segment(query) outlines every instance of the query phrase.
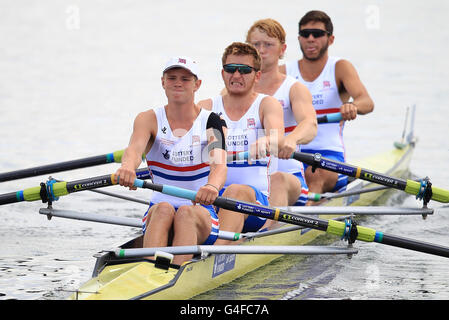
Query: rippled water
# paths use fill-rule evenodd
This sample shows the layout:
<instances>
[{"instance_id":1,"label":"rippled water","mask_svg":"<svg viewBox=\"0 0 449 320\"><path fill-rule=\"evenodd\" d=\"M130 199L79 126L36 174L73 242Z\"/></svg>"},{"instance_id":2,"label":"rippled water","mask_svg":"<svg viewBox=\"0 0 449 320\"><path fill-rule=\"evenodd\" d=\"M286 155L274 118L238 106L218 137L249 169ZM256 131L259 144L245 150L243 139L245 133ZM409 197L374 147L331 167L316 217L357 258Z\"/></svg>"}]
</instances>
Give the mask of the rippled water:
<instances>
[{"instance_id":1,"label":"rippled water","mask_svg":"<svg viewBox=\"0 0 449 320\"><path fill-rule=\"evenodd\" d=\"M449 3L435 0L402 2L373 0L368 4L354 0L346 1L344 6L334 1L315 1L309 4L292 0L279 3L264 1L227 1L225 5L207 1L181 2L111 1L107 6L101 1L7 1L0 2L0 34L2 41L0 52L0 172L103 154L122 149L127 145L134 117L142 110L163 104L165 100L159 80L163 64L169 56L181 54L193 56L199 61L204 81L197 99L215 96L223 86L219 72L221 52L232 41L243 40L247 29L258 18L273 17L283 24L287 32L287 60L299 57L296 36L297 20L308 10L318 8L327 11L334 20L336 40L329 52L353 62L376 104L374 113L348 124L345 131L348 160L390 149L393 141L401 138L405 107L417 104L415 133L420 138L410 166L412 173L419 177L429 176L435 186L449 188L448 162L449 158L448 125L443 116L448 107L449 92L447 85L449 66L444 53L448 50L449 29L446 15ZM202 297L209 299L447 299L449 294L449 266L446 259L385 246L356 242L360 252L350 260L342 257L284 257L270 265ZM138 229L54 218L50 221L38 213L43 203L33 202L0 206L0 299L62 299L90 277L95 262L94 253L122 243L136 235ZM390 233L448 245L449 208L438 208L440 204L432 202L436 214L424 221L419 217L387 217L366 219L363 224ZM146 206L87 192L61 198L54 204L54 208L139 218ZM118 165L109 165L58 173L53 176L67 181L114 172ZM0 183L1 194L39 185L45 176ZM389 201L392 205L419 206L414 197L400 197ZM112 191L147 199L149 195L143 191L133 192L113 186Z\"/></svg>"},{"instance_id":2,"label":"rippled water","mask_svg":"<svg viewBox=\"0 0 449 320\"><path fill-rule=\"evenodd\" d=\"M202 294L194 299L274 299L278 300L319 299L374 299L378 300L391 299L435 299L442 300L449 299L449 283L447 279L447 265L444 258L421 254L402 249L371 243L358 242L353 245L360 251L350 259L344 256L311 256L307 257L287 255L270 264L216 290ZM424 222L421 216L411 217L386 216L375 218L362 218L361 225L367 225L390 234L401 235L414 239L433 242L443 244L447 243L447 226L449 222L449 209L439 209L434 213L438 218L430 217ZM416 205L414 198L406 197L394 192L392 197L397 202L409 207ZM342 241L336 241L335 237L323 236L316 242L337 245L343 245ZM387 204L395 204L391 200Z\"/></svg>"}]
</instances>

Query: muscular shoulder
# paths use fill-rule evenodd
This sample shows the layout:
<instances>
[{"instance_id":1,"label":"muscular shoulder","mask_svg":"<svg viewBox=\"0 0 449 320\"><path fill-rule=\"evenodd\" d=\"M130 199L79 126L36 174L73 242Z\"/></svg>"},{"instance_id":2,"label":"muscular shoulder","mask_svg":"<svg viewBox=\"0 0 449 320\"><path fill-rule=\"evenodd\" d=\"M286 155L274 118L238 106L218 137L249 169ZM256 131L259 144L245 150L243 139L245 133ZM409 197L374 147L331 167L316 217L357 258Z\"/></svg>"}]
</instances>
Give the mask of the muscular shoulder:
<instances>
[{"instance_id":1,"label":"muscular shoulder","mask_svg":"<svg viewBox=\"0 0 449 320\"><path fill-rule=\"evenodd\" d=\"M272 96L266 95L261 101L261 107L265 109L268 108L272 107L277 108L278 106L282 108L281 104L280 103L277 99Z\"/></svg>"},{"instance_id":2,"label":"muscular shoulder","mask_svg":"<svg viewBox=\"0 0 449 320\"><path fill-rule=\"evenodd\" d=\"M341 79L349 75L349 76L353 74L357 74L356 70L353 64L349 61L344 59L341 59L336 62L335 69L336 79Z\"/></svg>"},{"instance_id":3,"label":"muscular shoulder","mask_svg":"<svg viewBox=\"0 0 449 320\"><path fill-rule=\"evenodd\" d=\"M295 99L304 98L311 98L311 94L307 86L302 83L298 81L297 81L293 83L290 89L289 96L291 101L294 101Z\"/></svg>"},{"instance_id":4,"label":"muscular shoulder","mask_svg":"<svg viewBox=\"0 0 449 320\"><path fill-rule=\"evenodd\" d=\"M198 106L199 106L204 109L208 110L212 110L212 104L213 106L212 99L204 99L206 100L202 100L198 102Z\"/></svg>"},{"instance_id":5,"label":"muscular shoulder","mask_svg":"<svg viewBox=\"0 0 449 320\"><path fill-rule=\"evenodd\" d=\"M283 111L282 106L279 101L275 98L271 96L265 96L262 100L260 104L259 114L262 121L262 118L263 120L265 115L277 115L281 116L283 115Z\"/></svg>"},{"instance_id":6,"label":"muscular shoulder","mask_svg":"<svg viewBox=\"0 0 449 320\"><path fill-rule=\"evenodd\" d=\"M156 115L154 110L152 109L148 109L148 110L140 112L136 117L136 120L142 120L151 121L156 121Z\"/></svg>"},{"instance_id":7,"label":"muscular shoulder","mask_svg":"<svg viewBox=\"0 0 449 320\"><path fill-rule=\"evenodd\" d=\"M136 117L134 123L134 128L148 128L151 132L155 132L155 131L157 127L157 119L154 109L150 109L139 113Z\"/></svg>"}]
</instances>

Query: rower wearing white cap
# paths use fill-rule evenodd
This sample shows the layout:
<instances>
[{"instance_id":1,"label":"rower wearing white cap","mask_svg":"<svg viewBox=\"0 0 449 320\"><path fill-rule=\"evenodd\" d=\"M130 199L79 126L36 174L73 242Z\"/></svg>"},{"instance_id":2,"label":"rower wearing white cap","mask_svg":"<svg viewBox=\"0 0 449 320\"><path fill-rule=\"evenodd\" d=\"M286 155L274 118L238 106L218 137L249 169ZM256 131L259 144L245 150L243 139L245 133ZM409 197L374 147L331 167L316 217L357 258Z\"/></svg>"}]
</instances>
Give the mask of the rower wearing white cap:
<instances>
[{"instance_id":1,"label":"rower wearing white cap","mask_svg":"<svg viewBox=\"0 0 449 320\"><path fill-rule=\"evenodd\" d=\"M224 186L227 171L223 127L223 122L217 114L199 107L194 101L195 93L201 86L201 82L198 78L198 64L188 57L181 56L170 59L165 66L161 80L168 101L167 105L145 111L137 114L129 144L124 153L121 166L116 172L120 185L132 187L136 176L135 172L142 160L141 154L145 154L147 163L154 183L165 184L195 190L197 194L194 205L190 200L181 199L160 193L154 193L150 206L144 216L144 247L161 247L169 245L177 246L203 244L213 244L218 236L219 224L217 215L212 204L218 195L219 190ZM179 255L174 258L173 263L180 264L192 257L191 255Z\"/></svg>"}]
</instances>

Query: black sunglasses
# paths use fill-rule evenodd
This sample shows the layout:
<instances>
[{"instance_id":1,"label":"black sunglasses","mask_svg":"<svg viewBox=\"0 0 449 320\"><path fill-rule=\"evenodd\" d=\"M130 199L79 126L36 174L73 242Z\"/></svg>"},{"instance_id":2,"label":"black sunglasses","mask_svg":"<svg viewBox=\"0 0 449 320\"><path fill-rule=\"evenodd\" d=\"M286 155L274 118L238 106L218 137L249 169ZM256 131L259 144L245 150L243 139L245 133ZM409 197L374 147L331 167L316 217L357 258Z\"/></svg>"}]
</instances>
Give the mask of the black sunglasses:
<instances>
[{"instance_id":1,"label":"black sunglasses","mask_svg":"<svg viewBox=\"0 0 449 320\"><path fill-rule=\"evenodd\" d=\"M318 29L303 29L299 31L299 35L305 38L308 38L311 34L314 38L318 38L323 36L327 34L330 35L330 32L324 30Z\"/></svg>"},{"instance_id":2,"label":"black sunglasses","mask_svg":"<svg viewBox=\"0 0 449 320\"><path fill-rule=\"evenodd\" d=\"M225 72L233 74L237 69L240 74L248 74L252 72L252 70L256 70L255 68L244 64L225 64L227 65L223 65L223 69Z\"/></svg>"}]
</instances>

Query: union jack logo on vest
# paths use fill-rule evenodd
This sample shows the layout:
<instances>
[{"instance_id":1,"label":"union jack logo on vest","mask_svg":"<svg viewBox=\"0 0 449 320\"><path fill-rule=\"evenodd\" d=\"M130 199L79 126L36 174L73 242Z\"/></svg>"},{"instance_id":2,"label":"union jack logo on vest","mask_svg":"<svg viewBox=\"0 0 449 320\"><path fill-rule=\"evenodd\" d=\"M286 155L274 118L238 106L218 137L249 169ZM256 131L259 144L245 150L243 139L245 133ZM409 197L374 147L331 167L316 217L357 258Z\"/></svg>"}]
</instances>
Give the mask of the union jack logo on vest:
<instances>
[{"instance_id":1,"label":"union jack logo on vest","mask_svg":"<svg viewBox=\"0 0 449 320\"><path fill-rule=\"evenodd\" d=\"M255 126L255 119L253 118L248 118L247 121L247 128L254 128Z\"/></svg>"},{"instance_id":2,"label":"union jack logo on vest","mask_svg":"<svg viewBox=\"0 0 449 320\"><path fill-rule=\"evenodd\" d=\"M178 63L186 64L187 63L186 60L187 59L179 58Z\"/></svg>"},{"instance_id":3,"label":"union jack logo on vest","mask_svg":"<svg viewBox=\"0 0 449 320\"><path fill-rule=\"evenodd\" d=\"M193 135L192 138L192 145L199 145L201 141L200 138L200 136L198 135Z\"/></svg>"},{"instance_id":4,"label":"union jack logo on vest","mask_svg":"<svg viewBox=\"0 0 449 320\"><path fill-rule=\"evenodd\" d=\"M331 86L330 81L324 80L323 83L323 89L330 88Z\"/></svg>"}]
</instances>

